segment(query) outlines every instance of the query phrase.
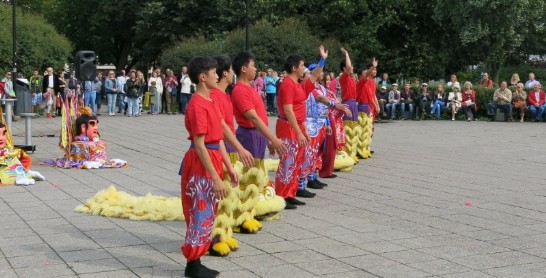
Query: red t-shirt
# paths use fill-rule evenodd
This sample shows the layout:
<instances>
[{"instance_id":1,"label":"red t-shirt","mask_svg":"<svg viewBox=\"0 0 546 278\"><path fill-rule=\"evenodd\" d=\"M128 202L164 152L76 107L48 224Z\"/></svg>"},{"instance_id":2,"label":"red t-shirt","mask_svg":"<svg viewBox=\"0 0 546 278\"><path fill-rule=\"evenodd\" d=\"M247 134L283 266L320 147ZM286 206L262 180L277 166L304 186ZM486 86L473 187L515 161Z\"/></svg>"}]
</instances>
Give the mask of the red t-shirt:
<instances>
[{"instance_id":1,"label":"red t-shirt","mask_svg":"<svg viewBox=\"0 0 546 278\"><path fill-rule=\"evenodd\" d=\"M212 100L207 99L198 94L195 94L190 100L186 109L185 120L185 125L189 135L189 140L193 141L193 138L198 135L205 135L205 143L217 143L224 138L221 122L223 113L220 105Z\"/></svg>"},{"instance_id":2,"label":"red t-shirt","mask_svg":"<svg viewBox=\"0 0 546 278\"><path fill-rule=\"evenodd\" d=\"M297 121L300 124L304 122L306 117L306 105L305 103L310 93L316 88L309 78L301 84L296 83L292 78L289 77L284 79L279 88L277 105L280 117L286 119L286 115L284 111L283 105L288 104L292 104L294 113Z\"/></svg>"},{"instance_id":3,"label":"red t-shirt","mask_svg":"<svg viewBox=\"0 0 546 278\"><path fill-rule=\"evenodd\" d=\"M358 81L357 86L357 102L360 103L372 103L373 100L375 95L376 88L376 84L373 80L369 79L362 79Z\"/></svg>"},{"instance_id":4,"label":"red t-shirt","mask_svg":"<svg viewBox=\"0 0 546 278\"><path fill-rule=\"evenodd\" d=\"M355 99L356 99L356 86L354 78L348 74L344 72L345 73L342 73L339 79L341 90L341 96L342 100Z\"/></svg>"},{"instance_id":5,"label":"red t-shirt","mask_svg":"<svg viewBox=\"0 0 546 278\"><path fill-rule=\"evenodd\" d=\"M211 92L210 96L213 101L217 103L222 107L223 111L223 118L226 124L228 125L232 132L235 132L234 124L233 107L232 102L231 104L230 96L222 91L216 88L211 90Z\"/></svg>"},{"instance_id":6,"label":"red t-shirt","mask_svg":"<svg viewBox=\"0 0 546 278\"><path fill-rule=\"evenodd\" d=\"M234 87L231 96L231 101L233 105L233 112L236 121L239 126L246 128L253 128L255 127L251 121L246 118L243 114L246 111L254 109L256 113L265 124L268 125L268 120L267 113L265 109L264 103L259 93L255 89L248 85L241 82L237 82Z\"/></svg>"}]
</instances>

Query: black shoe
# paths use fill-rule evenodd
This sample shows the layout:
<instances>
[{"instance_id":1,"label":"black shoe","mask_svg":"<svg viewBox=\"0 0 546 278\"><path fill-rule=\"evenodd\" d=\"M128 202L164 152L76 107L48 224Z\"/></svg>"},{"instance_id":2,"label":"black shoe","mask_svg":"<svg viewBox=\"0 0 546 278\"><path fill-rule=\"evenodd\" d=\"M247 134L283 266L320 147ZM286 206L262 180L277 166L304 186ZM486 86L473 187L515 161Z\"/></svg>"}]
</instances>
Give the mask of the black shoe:
<instances>
[{"instance_id":1,"label":"black shoe","mask_svg":"<svg viewBox=\"0 0 546 278\"><path fill-rule=\"evenodd\" d=\"M294 205L287 202L286 201L285 208L286 209L297 209L297 206Z\"/></svg>"},{"instance_id":2,"label":"black shoe","mask_svg":"<svg viewBox=\"0 0 546 278\"><path fill-rule=\"evenodd\" d=\"M327 177L321 177L324 178L335 178L338 176L335 174L333 174Z\"/></svg>"},{"instance_id":3,"label":"black shoe","mask_svg":"<svg viewBox=\"0 0 546 278\"><path fill-rule=\"evenodd\" d=\"M186 277L197 278L212 278L216 277L219 273L218 271L212 270L205 267L200 263L200 260L194 260L196 261L188 262L187 264L184 273Z\"/></svg>"},{"instance_id":4,"label":"black shoe","mask_svg":"<svg viewBox=\"0 0 546 278\"><path fill-rule=\"evenodd\" d=\"M322 182L317 179L314 181L319 185L325 187L329 185L327 184Z\"/></svg>"},{"instance_id":5,"label":"black shoe","mask_svg":"<svg viewBox=\"0 0 546 278\"><path fill-rule=\"evenodd\" d=\"M298 205L304 205L307 203L298 200L294 198L285 198L285 200L287 204Z\"/></svg>"},{"instance_id":6,"label":"black shoe","mask_svg":"<svg viewBox=\"0 0 546 278\"><path fill-rule=\"evenodd\" d=\"M309 180L307 184L307 187L313 189L323 189L323 186L319 184L314 180L313 181Z\"/></svg>"},{"instance_id":7,"label":"black shoe","mask_svg":"<svg viewBox=\"0 0 546 278\"><path fill-rule=\"evenodd\" d=\"M305 198L311 198L315 197L316 193L308 192L310 191L303 189L305 190L299 190L296 192L296 196L298 197Z\"/></svg>"}]
</instances>

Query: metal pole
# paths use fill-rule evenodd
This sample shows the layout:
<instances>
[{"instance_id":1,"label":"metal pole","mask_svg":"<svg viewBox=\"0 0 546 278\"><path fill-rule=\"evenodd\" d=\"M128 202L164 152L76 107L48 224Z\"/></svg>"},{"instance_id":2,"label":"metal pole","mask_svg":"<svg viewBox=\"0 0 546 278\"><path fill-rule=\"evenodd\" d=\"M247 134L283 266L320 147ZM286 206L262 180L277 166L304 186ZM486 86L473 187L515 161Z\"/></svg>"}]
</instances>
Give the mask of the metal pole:
<instances>
[{"instance_id":1,"label":"metal pole","mask_svg":"<svg viewBox=\"0 0 546 278\"><path fill-rule=\"evenodd\" d=\"M250 0L246 0L246 15L245 19L246 23L246 37L245 50L248 51L249 49L249 21L250 23L249 14L249 10Z\"/></svg>"},{"instance_id":2,"label":"metal pole","mask_svg":"<svg viewBox=\"0 0 546 278\"><path fill-rule=\"evenodd\" d=\"M13 87L16 97L17 95L17 85L16 87L17 73L18 70L17 65L17 58L16 37L16 2L15 0L11 0L12 4L12 37L13 43L12 47L13 53L13 58L12 56L13 62L12 79ZM12 116L6 114L6 118L10 117Z\"/></svg>"}]
</instances>

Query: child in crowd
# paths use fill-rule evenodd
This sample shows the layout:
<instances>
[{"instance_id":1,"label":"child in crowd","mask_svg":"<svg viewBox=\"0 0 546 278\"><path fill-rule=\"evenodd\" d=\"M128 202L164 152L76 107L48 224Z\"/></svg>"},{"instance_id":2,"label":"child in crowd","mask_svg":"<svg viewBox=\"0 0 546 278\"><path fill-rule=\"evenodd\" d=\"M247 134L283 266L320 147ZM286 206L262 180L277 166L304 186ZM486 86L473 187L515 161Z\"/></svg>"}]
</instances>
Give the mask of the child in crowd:
<instances>
[{"instance_id":1,"label":"child in crowd","mask_svg":"<svg viewBox=\"0 0 546 278\"><path fill-rule=\"evenodd\" d=\"M45 102L46 106L47 119L48 118L52 118L52 113L51 111L53 103L53 99L52 95L53 93L53 89L51 88L47 88L47 90L44 94L43 92L43 101Z\"/></svg>"},{"instance_id":2,"label":"child in crowd","mask_svg":"<svg viewBox=\"0 0 546 278\"><path fill-rule=\"evenodd\" d=\"M157 102L156 96L158 92L157 91L156 83L155 81L151 81L151 85L149 89L149 99L151 114L153 115L157 115L159 112L159 108Z\"/></svg>"},{"instance_id":3,"label":"child in crowd","mask_svg":"<svg viewBox=\"0 0 546 278\"><path fill-rule=\"evenodd\" d=\"M216 215L218 200L223 199L227 193L223 181L223 162L230 177L232 185L236 185L238 181L238 176L231 164L223 142L223 131L222 127L225 123L222 117L221 105L211 100L210 93L212 89L217 87L218 76L216 72L217 61L209 57L195 57L189 63L189 75L192 82L197 84L197 90L187 106L185 120L185 126L188 131L191 144L183 159L180 171L181 176L181 198L187 228L185 241L181 248L183 254L187 260L185 271L185 276L202 278L215 277L220 273L201 264L200 259L209 249L211 242L211 234Z\"/></svg>"}]
</instances>

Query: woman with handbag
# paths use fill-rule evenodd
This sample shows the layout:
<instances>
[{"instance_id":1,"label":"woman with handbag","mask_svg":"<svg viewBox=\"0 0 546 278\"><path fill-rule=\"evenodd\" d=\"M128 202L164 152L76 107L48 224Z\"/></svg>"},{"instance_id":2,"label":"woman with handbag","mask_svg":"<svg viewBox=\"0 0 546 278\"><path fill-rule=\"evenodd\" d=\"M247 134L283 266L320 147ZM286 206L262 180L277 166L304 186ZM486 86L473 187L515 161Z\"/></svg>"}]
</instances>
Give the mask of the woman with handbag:
<instances>
[{"instance_id":1,"label":"woman with handbag","mask_svg":"<svg viewBox=\"0 0 546 278\"><path fill-rule=\"evenodd\" d=\"M514 108L514 111L519 112L520 118L520 122L521 124L524 120L524 116L526 108L526 104L527 94L523 89L524 89L524 84L520 82L516 86L516 91L513 93L512 98L512 104Z\"/></svg>"}]
</instances>

